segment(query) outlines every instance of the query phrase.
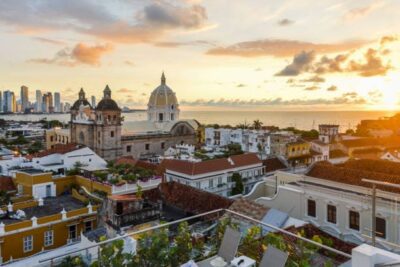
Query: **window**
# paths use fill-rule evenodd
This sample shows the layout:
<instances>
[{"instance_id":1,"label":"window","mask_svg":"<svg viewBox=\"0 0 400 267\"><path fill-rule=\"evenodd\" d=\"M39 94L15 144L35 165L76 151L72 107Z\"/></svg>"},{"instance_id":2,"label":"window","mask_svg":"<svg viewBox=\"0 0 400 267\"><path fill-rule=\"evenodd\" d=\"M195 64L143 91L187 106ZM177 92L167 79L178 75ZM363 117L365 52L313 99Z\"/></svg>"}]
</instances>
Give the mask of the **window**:
<instances>
[{"instance_id":1,"label":"window","mask_svg":"<svg viewBox=\"0 0 400 267\"><path fill-rule=\"evenodd\" d=\"M149 150L150 148L150 144L145 144L145 150Z\"/></svg>"},{"instance_id":2,"label":"window","mask_svg":"<svg viewBox=\"0 0 400 267\"><path fill-rule=\"evenodd\" d=\"M386 220L384 218L376 217L376 236L382 238L386 238Z\"/></svg>"},{"instance_id":3,"label":"window","mask_svg":"<svg viewBox=\"0 0 400 267\"><path fill-rule=\"evenodd\" d=\"M68 239L71 240L75 240L77 237L77 232L76 225L71 225L70 227L69 225L69 230L68 234L69 232Z\"/></svg>"},{"instance_id":4,"label":"window","mask_svg":"<svg viewBox=\"0 0 400 267\"><path fill-rule=\"evenodd\" d=\"M312 217L316 217L316 202L314 200L308 199L307 202L307 215Z\"/></svg>"},{"instance_id":5,"label":"window","mask_svg":"<svg viewBox=\"0 0 400 267\"><path fill-rule=\"evenodd\" d=\"M360 212L353 211L349 211L349 228L355 230L359 231L360 230L359 213Z\"/></svg>"},{"instance_id":6,"label":"window","mask_svg":"<svg viewBox=\"0 0 400 267\"><path fill-rule=\"evenodd\" d=\"M163 113L159 113L159 121L163 121Z\"/></svg>"},{"instance_id":7,"label":"window","mask_svg":"<svg viewBox=\"0 0 400 267\"><path fill-rule=\"evenodd\" d=\"M24 252L28 252L33 250L33 236L31 235L29 236L25 236L23 239L23 250Z\"/></svg>"},{"instance_id":8,"label":"window","mask_svg":"<svg viewBox=\"0 0 400 267\"><path fill-rule=\"evenodd\" d=\"M88 221L84 223L86 224L85 225L84 232L88 232L92 230L92 221Z\"/></svg>"},{"instance_id":9,"label":"window","mask_svg":"<svg viewBox=\"0 0 400 267\"><path fill-rule=\"evenodd\" d=\"M165 143L163 141L161 144L161 149L165 149Z\"/></svg>"},{"instance_id":10,"label":"window","mask_svg":"<svg viewBox=\"0 0 400 267\"><path fill-rule=\"evenodd\" d=\"M210 179L209 182L209 188L213 188L214 186L214 184L213 179Z\"/></svg>"},{"instance_id":11,"label":"window","mask_svg":"<svg viewBox=\"0 0 400 267\"><path fill-rule=\"evenodd\" d=\"M126 148L127 153L128 152L132 152L131 151L132 146L130 145L129 144Z\"/></svg>"},{"instance_id":12,"label":"window","mask_svg":"<svg viewBox=\"0 0 400 267\"><path fill-rule=\"evenodd\" d=\"M112 121L111 120L111 115L108 115L108 122Z\"/></svg>"},{"instance_id":13,"label":"window","mask_svg":"<svg viewBox=\"0 0 400 267\"><path fill-rule=\"evenodd\" d=\"M218 177L218 184L222 184L222 177Z\"/></svg>"},{"instance_id":14,"label":"window","mask_svg":"<svg viewBox=\"0 0 400 267\"><path fill-rule=\"evenodd\" d=\"M172 112L171 117L172 122L174 119L174 114Z\"/></svg>"},{"instance_id":15,"label":"window","mask_svg":"<svg viewBox=\"0 0 400 267\"><path fill-rule=\"evenodd\" d=\"M49 246L53 245L53 232L51 229L50 231L46 231L44 234L44 246Z\"/></svg>"},{"instance_id":16,"label":"window","mask_svg":"<svg viewBox=\"0 0 400 267\"><path fill-rule=\"evenodd\" d=\"M110 137L114 137L114 131L111 131L110 135L112 136Z\"/></svg>"},{"instance_id":17,"label":"window","mask_svg":"<svg viewBox=\"0 0 400 267\"><path fill-rule=\"evenodd\" d=\"M328 222L336 224L336 206L331 205L327 205L327 220Z\"/></svg>"},{"instance_id":18,"label":"window","mask_svg":"<svg viewBox=\"0 0 400 267\"><path fill-rule=\"evenodd\" d=\"M115 114L113 117L114 122L115 121L116 121L117 118Z\"/></svg>"},{"instance_id":19,"label":"window","mask_svg":"<svg viewBox=\"0 0 400 267\"><path fill-rule=\"evenodd\" d=\"M100 130L98 133L98 138L100 138L101 134Z\"/></svg>"},{"instance_id":20,"label":"window","mask_svg":"<svg viewBox=\"0 0 400 267\"><path fill-rule=\"evenodd\" d=\"M196 187L200 189L200 182L196 182Z\"/></svg>"}]
</instances>

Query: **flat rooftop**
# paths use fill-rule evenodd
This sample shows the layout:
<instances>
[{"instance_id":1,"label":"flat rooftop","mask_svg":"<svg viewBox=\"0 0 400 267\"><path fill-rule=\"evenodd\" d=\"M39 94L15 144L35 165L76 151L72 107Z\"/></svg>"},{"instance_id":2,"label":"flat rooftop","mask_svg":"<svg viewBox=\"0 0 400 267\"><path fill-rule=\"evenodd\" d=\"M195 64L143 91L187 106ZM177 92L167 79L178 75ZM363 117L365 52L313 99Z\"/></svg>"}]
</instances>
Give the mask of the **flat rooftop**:
<instances>
[{"instance_id":1,"label":"flat rooftop","mask_svg":"<svg viewBox=\"0 0 400 267\"><path fill-rule=\"evenodd\" d=\"M42 217L56 214L61 212L64 208L67 212L70 211L86 207L84 203L72 197L72 195L63 195L55 197L49 197L44 199L44 206L38 206L22 209L25 213L27 217L20 219L4 218L0 218L0 221L6 224L10 224L22 221L23 220L29 220L34 216L38 218Z\"/></svg>"}]
</instances>

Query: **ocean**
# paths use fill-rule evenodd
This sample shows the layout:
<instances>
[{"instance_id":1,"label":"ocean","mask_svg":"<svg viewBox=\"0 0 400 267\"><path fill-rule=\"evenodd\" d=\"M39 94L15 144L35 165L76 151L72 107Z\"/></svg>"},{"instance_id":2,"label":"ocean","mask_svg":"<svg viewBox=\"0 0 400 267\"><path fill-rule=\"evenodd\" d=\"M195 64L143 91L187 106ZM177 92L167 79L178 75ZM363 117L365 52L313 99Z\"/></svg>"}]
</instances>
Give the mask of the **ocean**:
<instances>
[{"instance_id":1,"label":"ocean","mask_svg":"<svg viewBox=\"0 0 400 267\"><path fill-rule=\"evenodd\" d=\"M340 130L344 131L348 129L355 129L357 125L361 120L368 119L377 119L381 117L394 115L397 111L181 111L180 116L181 119L195 119L203 124L229 124L233 126L242 123L246 123L251 124L254 120L258 119L263 122L263 126L277 126L281 128L288 127L295 127L303 130L318 129L318 124L336 124L340 125ZM23 115L16 114L12 115L0 115L0 118L8 120L15 120L36 121L45 118L49 120L56 119L65 122L69 122L69 114L35 114ZM146 120L147 116L145 111L138 111L130 113L123 113L124 119L124 130L129 131L130 126L130 122L141 120Z\"/></svg>"}]
</instances>

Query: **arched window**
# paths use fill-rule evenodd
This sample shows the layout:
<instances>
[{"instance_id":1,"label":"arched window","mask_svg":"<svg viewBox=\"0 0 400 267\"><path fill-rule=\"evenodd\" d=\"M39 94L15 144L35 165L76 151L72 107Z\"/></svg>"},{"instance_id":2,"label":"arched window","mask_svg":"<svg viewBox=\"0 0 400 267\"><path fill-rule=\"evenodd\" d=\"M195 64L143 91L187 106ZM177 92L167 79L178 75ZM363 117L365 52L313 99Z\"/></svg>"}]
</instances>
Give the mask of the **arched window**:
<instances>
[{"instance_id":1,"label":"arched window","mask_svg":"<svg viewBox=\"0 0 400 267\"><path fill-rule=\"evenodd\" d=\"M159 113L159 121L163 121L163 113Z\"/></svg>"}]
</instances>

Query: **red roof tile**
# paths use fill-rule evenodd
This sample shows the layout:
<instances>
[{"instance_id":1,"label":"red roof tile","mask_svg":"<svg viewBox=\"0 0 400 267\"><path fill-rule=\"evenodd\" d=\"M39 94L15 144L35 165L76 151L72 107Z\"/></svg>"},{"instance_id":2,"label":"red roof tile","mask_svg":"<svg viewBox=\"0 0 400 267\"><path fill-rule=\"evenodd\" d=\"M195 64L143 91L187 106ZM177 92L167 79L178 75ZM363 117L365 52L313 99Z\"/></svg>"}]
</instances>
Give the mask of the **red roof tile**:
<instances>
[{"instance_id":1,"label":"red roof tile","mask_svg":"<svg viewBox=\"0 0 400 267\"><path fill-rule=\"evenodd\" d=\"M265 171L266 173L271 172L278 170L285 169L288 167L277 158L269 158L264 160L263 163L265 167Z\"/></svg>"},{"instance_id":2,"label":"red roof tile","mask_svg":"<svg viewBox=\"0 0 400 267\"><path fill-rule=\"evenodd\" d=\"M16 191L16 187L12 178L13 177L4 176L0 176L0 191L4 191L8 192L12 191Z\"/></svg>"},{"instance_id":3,"label":"red roof tile","mask_svg":"<svg viewBox=\"0 0 400 267\"><path fill-rule=\"evenodd\" d=\"M166 170L178 172L190 175L197 175L206 173L226 170L234 168L240 167L257 164L261 164L262 162L255 153L246 153L248 154L235 155L228 158L215 159L198 162L192 162L180 160L163 160Z\"/></svg>"},{"instance_id":4,"label":"red roof tile","mask_svg":"<svg viewBox=\"0 0 400 267\"><path fill-rule=\"evenodd\" d=\"M81 149L84 146L82 146L72 143L68 144L57 144L51 149L46 150L30 155L27 156L28 159L45 157L46 156L53 154L63 154L71 152L75 150Z\"/></svg>"},{"instance_id":5,"label":"red roof tile","mask_svg":"<svg viewBox=\"0 0 400 267\"><path fill-rule=\"evenodd\" d=\"M320 162L322 163L317 163L310 169L306 175L311 177L347 184L371 188L371 185L368 183L362 182L362 178L397 184L400 184L400 164L396 163L398 166L395 170L391 170L392 173L384 172L379 172L382 167L374 168L373 165L366 169L359 167L350 167L346 166L346 163L342 165L333 165L326 162ZM400 189L378 185L377 188L382 190L391 192L400 193Z\"/></svg>"}]
</instances>

